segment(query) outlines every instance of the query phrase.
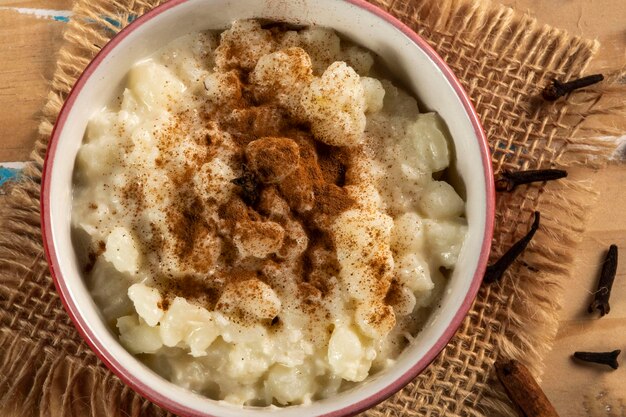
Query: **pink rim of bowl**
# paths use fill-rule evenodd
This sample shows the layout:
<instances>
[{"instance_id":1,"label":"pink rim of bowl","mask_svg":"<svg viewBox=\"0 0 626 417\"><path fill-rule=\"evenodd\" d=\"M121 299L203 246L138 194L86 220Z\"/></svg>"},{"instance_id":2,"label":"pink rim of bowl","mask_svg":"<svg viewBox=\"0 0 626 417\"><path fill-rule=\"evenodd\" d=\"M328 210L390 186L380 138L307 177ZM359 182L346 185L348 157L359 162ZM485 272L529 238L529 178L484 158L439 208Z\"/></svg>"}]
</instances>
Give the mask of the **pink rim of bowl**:
<instances>
[{"instance_id":1,"label":"pink rim of bowl","mask_svg":"<svg viewBox=\"0 0 626 417\"><path fill-rule=\"evenodd\" d=\"M121 364L96 340L87 323L78 312L69 294L69 290L61 274L61 269L52 238L50 204L50 185L51 179L49 172L54 161L58 140L71 108L88 80L98 66L117 45L132 32L151 19L189 0L171 0L143 15L126 27L104 47L87 67L76 82L61 110L53 130L46 155L42 174L41 205L42 234L45 253L55 285L65 309L81 336L106 366L135 391L162 407L177 414L190 417L208 417L203 414L169 398L163 396L129 374ZM450 68L428 43L407 26L390 14L364 0L347 0L349 3L366 10L389 23L399 30L423 51L437 66L456 93L470 119L476 137L480 139L481 154L486 191L486 215L483 242L476 270L466 297L442 335L425 355L399 378L375 394L324 416L331 417L354 415L379 403L401 389L418 375L433 361L455 334L469 310L479 290L487 263L493 231L495 210L495 190L488 142L476 111L469 97Z\"/></svg>"}]
</instances>

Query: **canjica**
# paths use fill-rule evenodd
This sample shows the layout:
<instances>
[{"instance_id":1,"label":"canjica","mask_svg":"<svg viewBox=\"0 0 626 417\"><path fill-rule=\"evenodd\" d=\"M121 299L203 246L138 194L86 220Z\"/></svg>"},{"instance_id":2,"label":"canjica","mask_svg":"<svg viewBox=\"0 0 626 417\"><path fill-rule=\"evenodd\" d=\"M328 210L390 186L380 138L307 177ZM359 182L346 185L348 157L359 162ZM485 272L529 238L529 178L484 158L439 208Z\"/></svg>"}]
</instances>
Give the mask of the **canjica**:
<instances>
[{"instance_id":1,"label":"canjica","mask_svg":"<svg viewBox=\"0 0 626 417\"><path fill-rule=\"evenodd\" d=\"M131 68L120 97L92 118L76 161L72 223L76 249L84 263L85 279L102 314L127 350L170 381L214 399L257 406L301 404L328 397L391 365L421 327L446 284L446 277L454 267L467 230L463 200L445 179L452 152L437 114L420 112L416 100L391 82L373 54L337 36L332 30L316 27L295 30L279 23L263 26L257 21L236 21L227 31L199 33L180 38Z\"/></svg>"}]
</instances>

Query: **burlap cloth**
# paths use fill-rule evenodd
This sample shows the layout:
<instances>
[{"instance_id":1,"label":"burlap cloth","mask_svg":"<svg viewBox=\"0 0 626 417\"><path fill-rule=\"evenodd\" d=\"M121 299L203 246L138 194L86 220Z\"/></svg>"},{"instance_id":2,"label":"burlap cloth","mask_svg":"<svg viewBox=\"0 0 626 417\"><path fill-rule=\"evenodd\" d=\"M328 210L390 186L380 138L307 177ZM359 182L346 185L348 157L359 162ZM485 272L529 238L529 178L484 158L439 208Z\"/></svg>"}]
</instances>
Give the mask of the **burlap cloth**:
<instances>
[{"instance_id":1,"label":"burlap cloth","mask_svg":"<svg viewBox=\"0 0 626 417\"><path fill-rule=\"evenodd\" d=\"M62 307L50 277L41 244L39 212L39 187L43 158L51 130L63 102L79 74L97 52L127 21L157 5L160 0L78 0L61 49L32 162L25 170L29 179L14 187L0 217L0 416L163 416L167 413L134 393L105 368L78 335ZM545 168L579 163L601 165L614 146L610 141L589 138L616 134L593 120L624 110L618 83L606 83L550 105L536 99L537 94L550 78L568 79L582 74L599 44L578 38L549 27L539 27L531 17L516 15L512 10L483 1L453 0L377 0L373 1L401 19L427 40L456 72L475 103L491 143L494 170ZM528 250L498 285L484 286L458 333L429 368L398 394L365 414L369 416L514 416L514 411L492 373L492 364L499 354L522 360L540 377L543 356L556 333L561 283L568 276L572 249L583 231L585 211L595 201L592 184L565 180L542 186L523 187L511 194L498 195L493 257L497 257L527 230L533 210L542 211L542 226Z\"/></svg>"}]
</instances>

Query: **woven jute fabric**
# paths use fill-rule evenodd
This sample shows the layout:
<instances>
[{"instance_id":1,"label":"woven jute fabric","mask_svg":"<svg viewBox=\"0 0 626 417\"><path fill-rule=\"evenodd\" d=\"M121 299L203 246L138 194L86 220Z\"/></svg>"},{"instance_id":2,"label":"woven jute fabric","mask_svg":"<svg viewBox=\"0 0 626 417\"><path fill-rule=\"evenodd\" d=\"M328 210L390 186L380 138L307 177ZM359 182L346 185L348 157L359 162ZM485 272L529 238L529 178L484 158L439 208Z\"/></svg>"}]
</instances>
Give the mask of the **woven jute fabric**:
<instances>
[{"instance_id":1,"label":"woven jute fabric","mask_svg":"<svg viewBox=\"0 0 626 417\"><path fill-rule=\"evenodd\" d=\"M76 78L102 46L132 19L157 5L160 0L78 0L67 28L40 129L41 136L34 151L23 182L14 186L0 212L0 416L164 416L169 414L137 395L104 367L75 331L54 288L42 250L39 211L41 169L52 126ZM581 75L598 47L596 42L579 39L550 27L540 27L531 17L517 15L510 9L483 1L453 0L374 0L377 5L397 16L429 42L454 70L472 98L489 137L494 169L531 169L586 164L601 166L614 146L608 141L594 138L617 134L596 121L604 116L624 111L623 86L613 81L622 75L617 73L605 83L549 105L536 99L541 87L553 78L568 79ZM595 201L591 183L565 180L546 185L524 186L513 193L498 195L492 256L496 258L527 231L534 210L542 211L542 225L532 244L500 283L482 287L473 307L457 333L436 360L404 390L368 412L366 416L514 416L514 411L493 375L492 366L498 354L524 361L538 378L542 368L542 356L549 348L557 328L556 315L561 291L559 285L568 275L572 249L583 231L585 210Z\"/></svg>"}]
</instances>

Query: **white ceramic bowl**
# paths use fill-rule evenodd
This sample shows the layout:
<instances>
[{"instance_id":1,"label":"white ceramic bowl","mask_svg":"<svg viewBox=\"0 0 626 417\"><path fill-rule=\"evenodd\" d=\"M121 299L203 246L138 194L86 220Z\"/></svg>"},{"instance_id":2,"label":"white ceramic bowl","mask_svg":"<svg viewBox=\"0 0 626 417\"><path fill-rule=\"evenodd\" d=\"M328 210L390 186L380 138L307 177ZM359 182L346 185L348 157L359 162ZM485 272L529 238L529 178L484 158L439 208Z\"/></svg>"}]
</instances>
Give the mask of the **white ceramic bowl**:
<instances>
[{"instance_id":1,"label":"white ceramic bowl","mask_svg":"<svg viewBox=\"0 0 626 417\"><path fill-rule=\"evenodd\" d=\"M45 247L53 278L66 309L81 335L108 367L136 391L163 407L183 416L226 416L239 417L268 415L284 417L310 415L341 416L354 414L376 404L403 387L426 367L453 336L469 309L481 283L491 241L494 215L494 188L488 145L476 113L467 95L450 69L426 42L395 18L362 0L301 0L295 1L263 0L172 0L142 16L106 45L81 76L63 107L50 142L44 169L42 191L42 223ZM331 398L308 405L283 408L243 408L211 400L174 385L153 372L125 350L106 326L83 281L70 236L73 167L89 118L112 99L130 67L136 62L178 37L191 32L210 29L226 29L235 19L264 18L300 24L315 24L333 28L344 36L378 54L391 70L429 110L438 112L446 123L454 142L457 169L464 183L467 195L468 237L440 305L412 345L406 349L391 368L372 377L355 388Z\"/></svg>"}]
</instances>

